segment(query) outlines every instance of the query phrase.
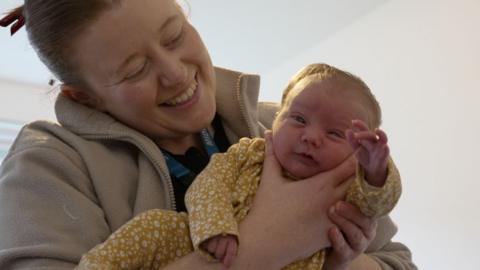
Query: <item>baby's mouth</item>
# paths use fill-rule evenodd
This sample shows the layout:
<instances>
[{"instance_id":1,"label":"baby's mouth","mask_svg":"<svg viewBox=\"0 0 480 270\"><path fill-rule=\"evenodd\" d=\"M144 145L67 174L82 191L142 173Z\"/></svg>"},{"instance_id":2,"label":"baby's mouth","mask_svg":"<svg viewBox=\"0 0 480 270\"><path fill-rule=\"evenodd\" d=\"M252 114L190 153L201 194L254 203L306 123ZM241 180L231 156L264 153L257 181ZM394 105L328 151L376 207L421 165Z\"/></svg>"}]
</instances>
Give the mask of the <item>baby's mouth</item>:
<instances>
[{"instance_id":1,"label":"baby's mouth","mask_svg":"<svg viewBox=\"0 0 480 270\"><path fill-rule=\"evenodd\" d=\"M315 160L313 156L306 153L297 153L301 160L302 161L308 165L313 166L319 165L318 164L316 160Z\"/></svg>"}]
</instances>

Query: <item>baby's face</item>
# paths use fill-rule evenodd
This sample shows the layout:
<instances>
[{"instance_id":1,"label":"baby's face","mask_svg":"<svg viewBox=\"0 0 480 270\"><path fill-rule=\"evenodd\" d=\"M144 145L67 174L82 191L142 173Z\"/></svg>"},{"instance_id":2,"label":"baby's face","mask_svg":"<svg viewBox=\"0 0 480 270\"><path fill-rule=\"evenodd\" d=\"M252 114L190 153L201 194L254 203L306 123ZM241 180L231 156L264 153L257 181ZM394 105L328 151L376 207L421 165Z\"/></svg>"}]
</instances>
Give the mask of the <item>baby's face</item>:
<instances>
[{"instance_id":1,"label":"baby's face","mask_svg":"<svg viewBox=\"0 0 480 270\"><path fill-rule=\"evenodd\" d=\"M344 86L338 85L331 81L326 80L307 84L300 82L290 91L288 99L292 102L285 103L273 125L273 143L274 151L279 162L288 173L297 178L306 178L335 167L351 155L352 150L345 137L346 130L350 128L352 119L358 119L366 121L366 111L350 92L343 89L336 89Z\"/></svg>"}]
</instances>

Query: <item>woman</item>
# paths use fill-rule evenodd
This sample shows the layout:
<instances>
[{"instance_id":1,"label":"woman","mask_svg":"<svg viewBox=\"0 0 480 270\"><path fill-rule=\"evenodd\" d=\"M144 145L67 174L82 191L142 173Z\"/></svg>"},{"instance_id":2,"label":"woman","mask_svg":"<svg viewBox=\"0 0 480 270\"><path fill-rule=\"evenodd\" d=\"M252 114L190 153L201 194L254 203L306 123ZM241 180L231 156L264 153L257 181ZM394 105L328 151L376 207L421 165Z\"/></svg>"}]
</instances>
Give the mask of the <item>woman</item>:
<instances>
[{"instance_id":1,"label":"woman","mask_svg":"<svg viewBox=\"0 0 480 270\"><path fill-rule=\"evenodd\" d=\"M2 26L17 21L12 30L19 29L24 17L30 41L43 61L63 84L55 107L59 125L43 122L35 122L24 127L2 165L0 181L0 269L24 269L29 268L68 269L73 267L83 254L138 213L154 208L183 210L183 195L191 180L208 162L208 155L200 135L201 130L214 134L214 141L221 152L241 137L261 136L270 123L275 107L269 104L257 106L258 77L213 67L208 53L196 31L173 0L123 0L119 1L83 0L26 0L24 6L3 19ZM353 174L352 162L348 161L330 172L316 176L316 181L301 181L293 184L283 180L273 155L266 160L260 188L249 216L241 225L240 248L233 269L276 269L312 252L331 240L333 248L327 259L327 267L333 269L346 269L351 266L357 269L414 269L408 248L390 241L396 230L389 219L379 221L380 234L374 239L376 222L365 217L350 205L341 202L329 207L345 195L336 185ZM220 264L209 264L197 254L190 254L169 265L170 269L215 269ZM187 168L179 174L168 161L184 164ZM359 255L366 250L373 255ZM302 234L288 234L295 230ZM264 121L260 124L257 115Z\"/></svg>"}]
</instances>

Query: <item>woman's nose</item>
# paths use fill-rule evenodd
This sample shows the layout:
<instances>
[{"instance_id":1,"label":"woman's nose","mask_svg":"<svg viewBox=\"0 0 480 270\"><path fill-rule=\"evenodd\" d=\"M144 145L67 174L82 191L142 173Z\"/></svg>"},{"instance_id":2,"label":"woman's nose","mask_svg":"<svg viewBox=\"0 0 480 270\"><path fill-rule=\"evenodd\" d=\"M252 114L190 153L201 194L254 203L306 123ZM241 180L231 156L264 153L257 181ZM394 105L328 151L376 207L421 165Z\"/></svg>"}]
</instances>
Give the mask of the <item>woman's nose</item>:
<instances>
[{"instance_id":1,"label":"woman's nose","mask_svg":"<svg viewBox=\"0 0 480 270\"><path fill-rule=\"evenodd\" d=\"M174 55L164 55L159 63L159 75L158 73L160 83L163 87L167 88L171 88L180 85L184 84L187 79L188 75L187 73L187 69L183 62ZM169 52L166 53L169 54Z\"/></svg>"}]
</instances>

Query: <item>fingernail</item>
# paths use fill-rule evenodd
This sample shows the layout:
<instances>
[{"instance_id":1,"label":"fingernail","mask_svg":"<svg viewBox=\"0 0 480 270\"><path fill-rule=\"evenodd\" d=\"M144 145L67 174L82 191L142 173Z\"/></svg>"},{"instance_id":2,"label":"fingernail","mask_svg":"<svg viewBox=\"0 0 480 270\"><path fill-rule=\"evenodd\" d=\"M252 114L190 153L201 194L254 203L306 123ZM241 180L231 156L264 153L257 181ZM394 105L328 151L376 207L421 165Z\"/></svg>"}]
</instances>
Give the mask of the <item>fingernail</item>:
<instances>
[{"instance_id":1,"label":"fingernail","mask_svg":"<svg viewBox=\"0 0 480 270\"><path fill-rule=\"evenodd\" d=\"M335 214L335 206L331 206L329 209L329 211L331 214Z\"/></svg>"}]
</instances>

